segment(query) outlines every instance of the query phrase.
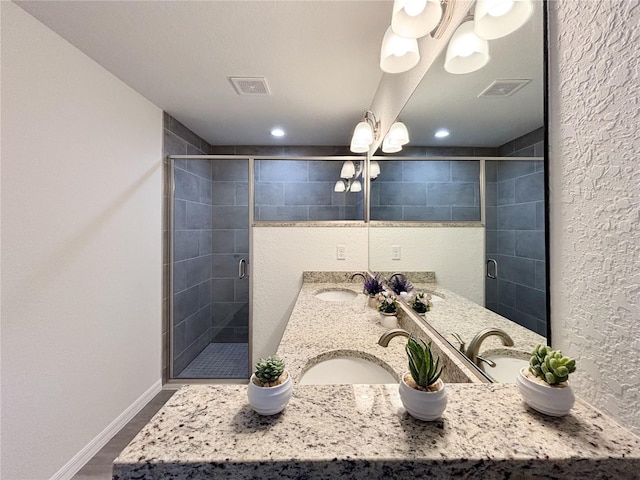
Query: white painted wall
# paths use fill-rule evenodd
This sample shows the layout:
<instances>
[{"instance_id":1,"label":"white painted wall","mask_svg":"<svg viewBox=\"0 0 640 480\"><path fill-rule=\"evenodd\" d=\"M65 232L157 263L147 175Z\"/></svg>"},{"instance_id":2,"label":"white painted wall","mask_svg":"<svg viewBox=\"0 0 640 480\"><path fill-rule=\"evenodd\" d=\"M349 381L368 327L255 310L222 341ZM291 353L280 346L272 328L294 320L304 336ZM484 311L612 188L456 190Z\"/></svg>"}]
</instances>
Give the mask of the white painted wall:
<instances>
[{"instance_id":1,"label":"white painted wall","mask_svg":"<svg viewBox=\"0 0 640 480\"><path fill-rule=\"evenodd\" d=\"M258 359L275 353L280 341L302 284L303 271L366 271L368 266L367 245L367 227L362 227L254 227L252 243L253 247L251 272L253 289L253 313L252 356L254 364ZM336 245L346 245L346 260L336 260Z\"/></svg>"},{"instance_id":2,"label":"white painted wall","mask_svg":"<svg viewBox=\"0 0 640 480\"><path fill-rule=\"evenodd\" d=\"M640 138L640 112L638 108L640 84L640 6L637 2L607 1L598 2L550 2L550 159L550 252L552 343L566 354L577 357L578 370L570 379L579 395L636 433L640 434Z\"/></svg>"},{"instance_id":3,"label":"white painted wall","mask_svg":"<svg viewBox=\"0 0 640 480\"><path fill-rule=\"evenodd\" d=\"M162 111L11 2L1 2L2 79L1 278L2 479L40 479L69 477L87 446L125 412L140 399L160 389L161 287L161 207Z\"/></svg>"},{"instance_id":4,"label":"white painted wall","mask_svg":"<svg viewBox=\"0 0 640 480\"><path fill-rule=\"evenodd\" d=\"M484 307L485 294L484 290L485 280L485 227L431 227L427 228L403 227L371 227L369 231L370 270L375 271L434 271L439 285L456 293ZM392 260L391 253L393 244L401 247L401 260Z\"/></svg>"}]
</instances>

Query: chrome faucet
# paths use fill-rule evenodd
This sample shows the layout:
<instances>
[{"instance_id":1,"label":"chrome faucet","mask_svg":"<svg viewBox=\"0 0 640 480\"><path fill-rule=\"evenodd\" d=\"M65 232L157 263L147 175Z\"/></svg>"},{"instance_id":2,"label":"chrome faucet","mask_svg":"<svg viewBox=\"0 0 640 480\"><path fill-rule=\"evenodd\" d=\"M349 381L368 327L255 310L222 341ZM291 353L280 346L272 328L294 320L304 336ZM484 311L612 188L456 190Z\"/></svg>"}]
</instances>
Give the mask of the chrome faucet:
<instances>
[{"instance_id":1,"label":"chrome faucet","mask_svg":"<svg viewBox=\"0 0 640 480\"><path fill-rule=\"evenodd\" d=\"M494 328L486 328L477 333L464 351L465 355L475 364L478 365L480 361L485 360L478 356L482 342L490 336L496 336L500 337L504 346L513 346L514 342L510 336L507 333L500 329Z\"/></svg>"},{"instance_id":2,"label":"chrome faucet","mask_svg":"<svg viewBox=\"0 0 640 480\"><path fill-rule=\"evenodd\" d=\"M394 277L398 276L402 278L404 278L404 276L403 274L398 272L399 273L394 273L389 277L388 282L390 282L392 281Z\"/></svg>"},{"instance_id":3,"label":"chrome faucet","mask_svg":"<svg viewBox=\"0 0 640 480\"><path fill-rule=\"evenodd\" d=\"M353 280L355 277L360 276L362 277L363 281L365 281L367 280L366 276L362 273L361 272L357 272L350 275L349 280Z\"/></svg>"},{"instance_id":4,"label":"chrome faucet","mask_svg":"<svg viewBox=\"0 0 640 480\"><path fill-rule=\"evenodd\" d=\"M387 347L391 339L397 336L404 336L408 338L410 337L410 333L405 330L400 328L394 328L396 329L391 329L385 332L378 340L378 344L383 347Z\"/></svg>"},{"instance_id":5,"label":"chrome faucet","mask_svg":"<svg viewBox=\"0 0 640 480\"><path fill-rule=\"evenodd\" d=\"M450 334L459 342L459 351L463 353L464 355L466 345L464 340L460 337L460 335L454 332Z\"/></svg>"}]
</instances>

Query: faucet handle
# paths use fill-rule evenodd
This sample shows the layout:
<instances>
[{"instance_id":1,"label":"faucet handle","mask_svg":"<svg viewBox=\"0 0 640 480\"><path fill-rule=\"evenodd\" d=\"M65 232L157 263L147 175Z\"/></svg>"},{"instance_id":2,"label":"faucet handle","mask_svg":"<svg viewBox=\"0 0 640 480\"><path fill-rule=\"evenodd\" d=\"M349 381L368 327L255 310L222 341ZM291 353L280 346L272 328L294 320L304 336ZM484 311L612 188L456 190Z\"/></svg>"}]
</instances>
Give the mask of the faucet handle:
<instances>
[{"instance_id":1,"label":"faucet handle","mask_svg":"<svg viewBox=\"0 0 640 480\"><path fill-rule=\"evenodd\" d=\"M464 341L460 336L460 335L454 332L450 334L459 342L459 351L463 353L465 352L465 349L466 345Z\"/></svg>"},{"instance_id":2,"label":"faucet handle","mask_svg":"<svg viewBox=\"0 0 640 480\"><path fill-rule=\"evenodd\" d=\"M493 361L489 359L483 357L479 355L476 356L476 357L478 361L486 363L489 367L495 368L496 367L496 363Z\"/></svg>"}]
</instances>

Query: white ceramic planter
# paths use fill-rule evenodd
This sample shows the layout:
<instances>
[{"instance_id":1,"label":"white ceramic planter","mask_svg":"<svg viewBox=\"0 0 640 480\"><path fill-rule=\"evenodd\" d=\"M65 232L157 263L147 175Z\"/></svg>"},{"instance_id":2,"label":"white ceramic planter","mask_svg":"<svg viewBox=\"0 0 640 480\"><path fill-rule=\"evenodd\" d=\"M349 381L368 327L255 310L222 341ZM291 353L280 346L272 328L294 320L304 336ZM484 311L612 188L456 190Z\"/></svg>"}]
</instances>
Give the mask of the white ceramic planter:
<instances>
[{"instance_id":1,"label":"white ceramic planter","mask_svg":"<svg viewBox=\"0 0 640 480\"><path fill-rule=\"evenodd\" d=\"M379 312L380 316L380 322L382 326L389 329L396 328L398 327L398 321L397 314L389 314L381 312Z\"/></svg>"},{"instance_id":2,"label":"white ceramic planter","mask_svg":"<svg viewBox=\"0 0 640 480\"><path fill-rule=\"evenodd\" d=\"M367 303L370 308L377 308L378 304L377 300L375 296L368 296L368 300Z\"/></svg>"},{"instance_id":3,"label":"white ceramic planter","mask_svg":"<svg viewBox=\"0 0 640 480\"><path fill-rule=\"evenodd\" d=\"M552 416L563 416L569 413L575 402L575 396L570 386L567 383L554 386L551 386L545 383L535 381L525 375L529 367L523 367L519 372L516 379L518 389L526 404L535 410L541 413Z\"/></svg>"},{"instance_id":4,"label":"white ceramic planter","mask_svg":"<svg viewBox=\"0 0 640 480\"><path fill-rule=\"evenodd\" d=\"M444 382L440 379L435 383L440 387L439 390L431 392L417 390L408 385L403 378L410 373L406 372L401 378L399 385L399 392L402 403L409 414L418 419L428 421L439 419L446 409L447 401L446 391Z\"/></svg>"},{"instance_id":5,"label":"white ceramic planter","mask_svg":"<svg viewBox=\"0 0 640 480\"><path fill-rule=\"evenodd\" d=\"M247 394L249 402L254 410L261 415L273 415L279 413L286 407L293 392L293 386L291 376L287 373L287 378L282 384L272 387L260 387L254 383L255 375L252 375L248 385Z\"/></svg>"}]
</instances>

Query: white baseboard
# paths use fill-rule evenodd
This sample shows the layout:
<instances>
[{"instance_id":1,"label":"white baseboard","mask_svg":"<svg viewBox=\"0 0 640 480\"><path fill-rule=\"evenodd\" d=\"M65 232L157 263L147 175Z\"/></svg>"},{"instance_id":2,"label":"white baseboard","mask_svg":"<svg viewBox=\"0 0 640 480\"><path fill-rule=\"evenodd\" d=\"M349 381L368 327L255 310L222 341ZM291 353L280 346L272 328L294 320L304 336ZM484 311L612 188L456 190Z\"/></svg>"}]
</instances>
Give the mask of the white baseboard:
<instances>
[{"instance_id":1,"label":"white baseboard","mask_svg":"<svg viewBox=\"0 0 640 480\"><path fill-rule=\"evenodd\" d=\"M162 390L162 381L158 380L100 433L83 448L68 462L57 472L49 480L69 480L112 438L151 400Z\"/></svg>"}]
</instances>

